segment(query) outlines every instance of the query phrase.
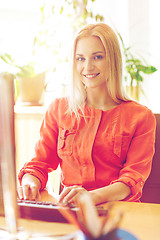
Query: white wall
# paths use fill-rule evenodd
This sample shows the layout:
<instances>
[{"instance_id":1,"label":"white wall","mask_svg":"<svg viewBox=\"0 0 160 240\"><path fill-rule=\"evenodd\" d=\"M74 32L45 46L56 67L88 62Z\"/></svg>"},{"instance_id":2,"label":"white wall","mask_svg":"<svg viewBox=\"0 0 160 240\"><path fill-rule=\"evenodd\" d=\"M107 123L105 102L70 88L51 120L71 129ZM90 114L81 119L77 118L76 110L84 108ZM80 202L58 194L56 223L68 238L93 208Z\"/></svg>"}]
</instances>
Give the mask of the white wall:
<instances>
[{"instance_id":1,"label":"white wall","mask_svg":"<svg viewBox=\"0 0 160 240\"><path fill-rule=\"evenodd\" d=\"M160 64L159 54L160 52L160 48L159 44L160 40L160 28L159 24L160 20L160 16L159 12L160 6L160 2L157 0L131 0L127 2L129 2L128 9L129 16L128 20L129 24L128 28L129 36L130 43L134 46L138 54L142 55L146 59L148 63L155 66L158 70L157 72L151 75L144 75L145 80L143 86L145 96L141 95L141 102L145 104L153 110L153 112L160 112L160 96L159 92L160 86L160 70L159 72Z\"/></svg>"},{"instance_id":2,"label":"white wall","mask_svg":"<svg viewBox=\"0 0 160 240\"><path fill-rule=\"evenodd\" d=\"M10 0L6 0L4 1L0 1L0 53L8 52L14 55L15 53L20 54L24 53L27 59L31 53L31 47L33 43L33 39L35 35L36 31L38 31L37 27L38 27L39 20L38 5L38 0L30 1L32 0L13 0L15 1Z\"/></svg>"},{"instance_id":3,"label":"white wall","mask_svg":"<svg viewBox=\"0 0 160 240\"><path fill-rule=\"evenodd\" d=\"M154 112L160 112L160 23L160 1L158 0L150 0L149 3L150 14L149 16L150 22L149 20L150 32L150 50L151 56L150 58L152 63L156 66L158 70L150 79L150 85L148 89L148 93L150 102L150 105Z\"/></svg>"}]
</instances>

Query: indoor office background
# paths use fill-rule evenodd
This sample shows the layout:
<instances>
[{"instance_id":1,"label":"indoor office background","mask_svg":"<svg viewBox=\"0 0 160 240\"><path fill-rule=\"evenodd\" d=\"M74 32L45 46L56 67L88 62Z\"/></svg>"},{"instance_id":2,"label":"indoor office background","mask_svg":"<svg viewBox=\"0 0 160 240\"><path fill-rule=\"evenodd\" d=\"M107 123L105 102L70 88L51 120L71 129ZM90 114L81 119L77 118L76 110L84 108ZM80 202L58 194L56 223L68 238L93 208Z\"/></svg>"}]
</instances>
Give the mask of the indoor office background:
<instances>
[{"instance_id":1,"label":"indoor office background","mask_svg":"<svg viewBox=\"0 0 160 240\"><path fill-rule=\"evenodd\" d=\"M22 102L18 97L15 108L16 148L17 169L21 168L24 162L30 160L34 151L34 145L39 136L39 129L45 110L51 101L56 97L66 96L70 79L69 65L70 51L69 51L72 44L73 36L77 29L79 18L84 7L83 0L76 1L78 5L76 15L71 6L73 1L68 1L62 0L58 1L54 0L33 0L6 0L0 2L0 55L9 54L16 65L25 65L30 61L36 61L36 70L39 72L46 70L44 91L41 97L41 104L31 104L35 106L30 106ZM88 0L87 8L88 12L92 12L92 16L85 19L86 23L90 23L95 22L94 16L98 15L104 17L103 21L117 31L122 37L126 47L131 47L133 53L137 56L141 56L150 65L152 65L158 70L152 74L143 74L142 90L138 101L149 107L155 113L160 113L160 96L159 92L160 86L160 62L159 58L160 48L160 13L159 15L160 4L159 0ZM7 64L0 58L0 72L8 71L17 74L17 68ZM76 25L73 29L73 23ZM45 8L41 8L45 4Z\"/></svg>"}]
</instances>

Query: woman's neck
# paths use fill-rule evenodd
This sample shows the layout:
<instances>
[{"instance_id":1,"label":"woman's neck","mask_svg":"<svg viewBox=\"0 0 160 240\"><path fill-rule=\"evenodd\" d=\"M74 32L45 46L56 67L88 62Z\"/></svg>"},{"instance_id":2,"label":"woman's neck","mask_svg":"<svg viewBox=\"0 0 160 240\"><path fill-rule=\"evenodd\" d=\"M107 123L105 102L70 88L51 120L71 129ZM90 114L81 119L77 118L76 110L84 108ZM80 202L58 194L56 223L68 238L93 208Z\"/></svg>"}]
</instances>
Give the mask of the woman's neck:
<instances>
[{"instance_id":1,"label":"woman's neck","mask_svg":"<svg viewBox=\"0 0 160 240\"><path fill-rule=\"evenodd\" d=\"M117 103L113 101L112 103L110 100L110 102L98 104L96 103L97 104L89 103L87 100L87 105L91 108L95 109L99 109L105 111L112 109L119 105L121 103Z\"/></svg>"},{"instance_id":2,"label":"woman's neck","mask_svg":"<svg viewBox=\"0 0 160 240\"><path fill-rule=\"evenodd\" d=\"M100 89L98 92L97 88L95 92L94 89L90 90L91 89L87 89L87 97L86 104L90 107L92 108L104 110L104 111L107 110L111 109L117 106L118 105L120 104L118 103L117 103L112 99L108 93L109 92L105 90L107 89Z\"/></svg>"}]
</instances>

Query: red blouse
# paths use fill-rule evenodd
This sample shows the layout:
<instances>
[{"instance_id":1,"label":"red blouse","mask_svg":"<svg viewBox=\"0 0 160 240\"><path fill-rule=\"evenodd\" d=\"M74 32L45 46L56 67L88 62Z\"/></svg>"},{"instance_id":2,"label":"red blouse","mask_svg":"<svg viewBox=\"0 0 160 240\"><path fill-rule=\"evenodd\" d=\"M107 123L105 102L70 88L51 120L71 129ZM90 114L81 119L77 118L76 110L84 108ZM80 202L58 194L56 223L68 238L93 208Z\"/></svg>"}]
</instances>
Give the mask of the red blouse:
<instances>
[{"instance_id":1,"label":"red blouse","mask_svg":"<svg viewBox=\"0 0 160 240\"><path fill-rule=\"evenodd\" d=\"M84 109L85 118L81 114L79 122L73 112L72 116L67 112L68 108L68 103L66 98L61 98L55 100L49 107L45 115L40 131L40 138L36 145L34 158L29 162L24 165L19 174L20 182L23 174L28 173L34 175L40 179L42 185L42 189L45 188L48 177L48 173L56 169L60 163L61 171L61 178L62 184L66 186L73 185L78 185L82 186L88 190L91 190L109 185L118 182L122 182L128 185L131 189L131 195L124 200L129 201L139 201L142 193L142 189L145 182L150 173L153 154L154 154L155 132L156 123L154 115L148 108L133 101L123 102L113 109L105 111L90 108L86 105Z\"/></svg>"}]
</instances>

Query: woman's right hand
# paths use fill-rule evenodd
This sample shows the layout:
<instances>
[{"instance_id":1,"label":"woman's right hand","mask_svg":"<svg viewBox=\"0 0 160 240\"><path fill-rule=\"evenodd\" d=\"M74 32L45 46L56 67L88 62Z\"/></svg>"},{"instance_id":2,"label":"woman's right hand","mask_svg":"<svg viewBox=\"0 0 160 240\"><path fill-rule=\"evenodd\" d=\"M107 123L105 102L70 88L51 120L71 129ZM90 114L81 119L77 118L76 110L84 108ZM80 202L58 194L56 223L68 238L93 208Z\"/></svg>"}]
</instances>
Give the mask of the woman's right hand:
<instances>
[{"instance_id":1,"label":"woman's right hand","mask_svg":"<svg viewBox=\"0 0 160 240\"><path fill-rule=\"evenodd\" d=\"M24 175L22 179L21 186L18 186L17 190L18 194L18 198L21 200L40 200L40 195L39 191L41 187L41 184L40 180L36 177L27 173L27 174Z\"/></svg>"}]
</instances>

